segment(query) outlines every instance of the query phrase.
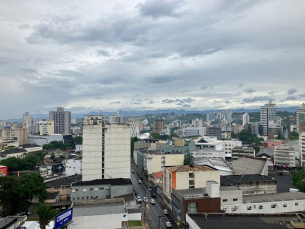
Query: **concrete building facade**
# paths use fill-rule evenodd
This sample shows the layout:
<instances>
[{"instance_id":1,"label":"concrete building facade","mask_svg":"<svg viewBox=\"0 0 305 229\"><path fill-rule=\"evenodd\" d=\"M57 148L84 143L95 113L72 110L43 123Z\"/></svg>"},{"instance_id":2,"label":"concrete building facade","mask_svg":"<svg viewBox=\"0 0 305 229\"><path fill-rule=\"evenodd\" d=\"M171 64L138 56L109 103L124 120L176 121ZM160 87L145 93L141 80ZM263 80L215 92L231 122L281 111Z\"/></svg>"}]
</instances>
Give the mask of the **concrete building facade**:
<instances>
[{"instance_id":1,"label":"concrete building facade","mask_svg":"<svg viewBox=\"0 0 305 229\"><path fill-rule=\"evenodd\" d=\"M260 120L262 128L261 133L262 136L268 136L269 132L269 130L270 122L276 120L276 114L277 108L275 103L274 105L270 99L270 101L268 104L264 104L266 105L260 107Z\"/></svg>"},{"instance_id":2,"label":"concrete building facade","mask_svg":"<svg viewBox=\"0 0 305 229\"><path fill-rule=\"evenodd\" d=\"M162 119L157 119L159 120L154 120L153 129L154 132L159 132L159 133L164 131L165 127L165 121Z\"/></svg>"},{"instance_id":3,"label":"concrete building facade","mask_svg":"<svg viewBox=\"0 0 305 229\"><path fill-rule=\"evenodd\" d=\"M301 133L302 127L303 126L305 126L305 103L303 103L301 108L298 108L296 114L296 129L298 133Z\"/></svg>"},{"instance_id":4,"label":"concrete building facade","mask_svg":"<svg viewBox=\"0 0 305 229\"><path fill-rule=\"evenodd\" d=\"M86 115L84 119L83 136L83 181L86 181L98 179L125 178L130 178L130 128L128 125L120 124L105 124L105 117L101 115Z\"/></svg>"},{"instance_id":5,"label":"concrete building facade","mask_svg":"<svg viewBox=\"0 0 305 229\"><path fill-rule=\"evenodd\" d=\"M54 120L50 120L52 121L47 121L43 123L39 123L39 131L40 135L47 135L54 134Z\"/></svg>"},{"instance_id":6,"label":"concrete building facade","mask_svg":"<svg viewBox=\"0 0 305 229\"><path fill-rule=\"evenodd\" d=\"M66 176L70 176L80 174L82 174L82 158L76 158L74 159L68 159L66 160L65 169Z\"/></svg>"},{"instance_id":7,"label":"concrete building facade","mask_svg":"<svg viewBox=\"0 0 305 229\"><path fill-rule=\"evenodd\" d=\"M134 118L131 118L127 120L127 124L131 125L130 126L131 133L131 137L138 137L140 134L140 130L139 125L140 121L138 119Z\"/></svg>"},{"instance_id":8,"label":"concrete building facade","mask_svg":"<svg viewBox=\"0 0 305 229\"><path fill-rule=\"evenodd\" d=\"M57 111L49 111L49 121L54 121L54 133L57 134L61 134L66 135L71 134L71 112L69 111L64 111L64 109L63 107L59 107L58 106Z\"/></svg>"},{"instance_id":9,"label":"concrete building facade","mask_svg":"<svg viewBox=\"0 0 305 229\"><path fill-rule=\"evenodd\" d=\"M109 116L109 123L112 124L116 124L114 123L119 124L123 124L124 122L123 116L120 115L118 110L117 113Z\"/></svg>"},{"instance_id":10,"label":"concrete building facade","mask_svg":"<svg viewBox=\"0 0 305 229\"><path fill-rule=\"evenodd\" d=\"M273 157L274 155L274 165L279 167L288 168L295 168L295 167L300 165L300 164L299 160L295 160L299 158L300 158L299 146L295 146L286 144L283 144L275 147Z\"/></svg>"}]
</instances>

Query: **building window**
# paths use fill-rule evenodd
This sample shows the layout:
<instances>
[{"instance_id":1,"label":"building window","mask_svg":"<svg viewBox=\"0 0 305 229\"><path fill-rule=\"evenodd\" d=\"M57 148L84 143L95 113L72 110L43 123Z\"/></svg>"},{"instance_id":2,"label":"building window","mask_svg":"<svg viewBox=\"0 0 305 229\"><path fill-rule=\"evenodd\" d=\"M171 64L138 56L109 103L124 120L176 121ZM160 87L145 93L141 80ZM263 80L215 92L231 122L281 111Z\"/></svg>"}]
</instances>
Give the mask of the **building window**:
<instances>
[{"instance_id":1,"label":"building window","mask_svg":"<svg viewBox=\"0 0 305 229\"><path fill-rule=\"evenodd\" d=\"M79 189L75 189L77 193L78 190Z\"/></svg>"},{"instance_id":2,"label":"building window","mask_svg":"<svg viewBox=\"0 0 305 229\"><path fill-rule=\"evenodd\" d=\"M238 199L237 198L233 198L233 201L238 201Z\"/></svg>"},{"instance_id":3,"label":"building window","mask_svg":"<svg viewBox=\"0 0 305 229\"><path fill-rule=\"evenodd\" d=\"M283 204L283 207L287 207L287 204Z\"/></svg>"},{"instance_id":4,"label":"building window","mask_svg":"<svg viewBox=\"0 0 305 229\"><path fill-rule=\"evenodd\" d=\"M86 199L88 200L89 198L87 195Z\"/></svg>"},{"instance_id":5,"label":"building window","mask_svg":"<svg viewBox=\"0 0 305 229\"><path fill-rule=\"evenodd\" d=\"M194 180L189 180L189 185L194 185Z\"/></svg>"},{"instance_id":6,"label":"building window","mask_svg":"<svg viewBox=\"0 0 305 229\"><path fill-rule=\"evenodd\" d=\"M188 203L188 213L194 213L198 212L197 207L197 203L196 202L194 203Z\"/></svg>"},{"instance_id":7,"label":"building window","mask_svg":"<svg viewBox=\"0 0 305 229\"><path fill-rule=\"evenodd\" d=\"M189 173L189 178L194 178L194 174L193 173Z\"/></svg>"},{"instance_id":8,"label":"building window","mask_svg":"<svg viewBox=\"0 0 305 229\"><path fill-rule=\"evenodd\" d=\"M247 210L251 210L252 209L250 205L249 207L248 205Z\"/></svg>"},{"instance_id":9,"label":"building window","mask_svg":"<svg viewBox=\"0 0 305 229\"><path fill-rule=\"evenodd\" d=\"M276 205L274 203L272 206L271 204L271 208L275 208Z\"/></svg>"},{"instance_id":10,"label":"building window","mask_svg":"<svg viewBox=\"0 0 305 229\"><path fill-rule=\"evenodd\" d=\"M298 203L295 203L295 206L298 206Z\"/></svg>"},{"instance_id":11,"label":"building window","mask_svg":"<svg viewBox=\"0 0 305 229\"><path fill-rule=\"evenodd\" d=\"M91 199L93 199L93 196L91 196Z\"/></svg>"},{"instance_id":12,"label":"building window","mask_svg":"<svg viewBox=\"0 0 305 229\"><path fill-rule=\"evenodd\" d=\"M93 191L93 188L90 188L90 191Z\"/></svg>"},{"instance_id":13,"label":"building window","mask_svg":"<svg viewBox=\"0 0 305 229\"><path fill-rule=\"evenodd\" d=\"M84 197L82 197L82 200L84 200Z\"/></svg>"},{"instance_id":14,"label":"building window","mask_svg":"<svg viewBox=\"0 0 305 229\"><path fill-rule=\"evenodd\" d=\"M100 187L99 190L104 190L104 187Z\"/></svg>"},{"instance_id":15,"label":"building window","mask_svg":"<svg viewBox=\"0 0 305 229\"><path fill-rule=\"evenodd\" d=\"M227 199L223 199L223 202L227 202Z\"/></svg>"},{"instance_id":16,"label":"building window","mask_svg":"<svg viewBox=\"0 0 305 229\"><path fill-rule=\"evenodd\" d=\"M259 209L263 209L263 205L261 205L260 204Z\"/></svg>"},{"instance_id":17,"label":"building window","mask_svg":"<svg viewBox=\"0 0 305 229\"><path fill-rule=\"evenodd\" d=\"M94 197L97 199L98 199L98 196Z\"/></svg>"},{"instance_id":18,"label":"building window","mask_svg":"<svg viewBox=\"0 0 305 229\"><path fill-rule=\"evenodd\" d=\"M77 200L80 200L80 197L77 197Z\"/></svg>"}]
</instances>

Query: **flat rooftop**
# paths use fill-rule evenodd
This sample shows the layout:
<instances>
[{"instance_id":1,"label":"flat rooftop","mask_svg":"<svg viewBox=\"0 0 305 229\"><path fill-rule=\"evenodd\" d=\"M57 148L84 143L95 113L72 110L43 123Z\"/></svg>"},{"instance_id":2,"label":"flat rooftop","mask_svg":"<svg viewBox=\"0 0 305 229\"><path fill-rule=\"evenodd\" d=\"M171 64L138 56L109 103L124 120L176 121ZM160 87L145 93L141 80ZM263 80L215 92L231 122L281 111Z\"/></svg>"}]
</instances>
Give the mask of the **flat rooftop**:
<instances>
[{"instance_id":1,"label":"flat rooftop","mask_svg":"<svg viewBox=\"0 0 305 229\"><path fill-rule=\"evenodd\" d=\"M50 181L46 180L45 179L45 183L47 187L48 188L55 187L66 186L70 186L73 182L77 182L82 180L82 175L72 175L74 176L70 176L53 180Z\"/></svg>"},{"instance_id":2,"label":"flat rooftop","mask_svg":"<svg viewBox=\"0 0 305 229\"><path fill-rule=\"evenodd\" d=\"M103 215L111 214L115 214L126 213L123 201L119 203L103 203L97 204L79 205L75 205L73 208L73 217L84 216Z\"/></svg>"},{"instance_id":3,"label":"flat rooftop","mask_svg":"<svg viewBox=\"0 0 305 229\"><path fill-rule=\"evenodd\" d=\"M96 185L100 185L109 184L113 186L118 185L130 185L132 184L131 179L121 178L115 178L113 179L98 179L90 181L82 181L75 183L72 184L72 186L85 186Z\"/></svg>"},{"instance_id":4,"label":"flat rooftop","mask_svg":"<svg viewBox=\"0 0 305 229\"><path fill-rule=\"evenodd\" d=\"M267 202L284 201L303 200L305 200L305 193L299 192L291 193L293 192L288 192L284 193L276 193L272 194L254 195L249 195L243 196L243 203L258 203Z\"/></svg>"},{"instance_id":5,"label":"flat rooftop","mask_svg":"<svg viewBox=\"0 0 305 229\"><path fill-rule=\"evenodd\" d=\"M167 167L165 168L172 172L181 172L198 171L217 171L217 169L215 169L206 165L195 165L191 167L192 166L186 165L178 165L180 166Z\"/></svg>"},{"instance_id":6,"label":"flat rooftop","mask_svg":"<svg viewBox=\"0 0 305 229\"><path fill-rule=\"evenodd\" d=\"M189 189L186 189L176 190L180 195L187 199L188 198L204 197L204 194L206 194L206 188L193 188ZM206 197L208 197L207 195Z\"/></svg>"},{"instance_id":7,"label":"flat rooftop","mask_svg":"<svg viewBox=\"0 0 305 229\"><path fill-rule=\"evenodd\" d=\"M269 182L273 181L276 182L276 180L275 179L268 176L261 175L257 174L247 174L245 175L235 175L221 176L220 179L221 186L227 186L236 185L240 183L261 182Z\"/></svg>"},{"instance_id":8,"label":"flat rooftop","mask_svg":"<svg viewBox=\"0 0 305 229\"><path fill-rule=\"evenodd\" d=\"M215 215L209 214L207 220L205 215L193 215L189 216L195 221L199 228L218 229L246 229L244 228L251 229L256 229L260 228L265 229L282 229L287 227L279 223L280 220L287 220L287 217L280 216L274 219L274 217L243 216L237 215L236 216L230 215ZM267 219L272 218L272 221ZM291 217L292 219L297 217Z\"/></svg>"}]
</instances>

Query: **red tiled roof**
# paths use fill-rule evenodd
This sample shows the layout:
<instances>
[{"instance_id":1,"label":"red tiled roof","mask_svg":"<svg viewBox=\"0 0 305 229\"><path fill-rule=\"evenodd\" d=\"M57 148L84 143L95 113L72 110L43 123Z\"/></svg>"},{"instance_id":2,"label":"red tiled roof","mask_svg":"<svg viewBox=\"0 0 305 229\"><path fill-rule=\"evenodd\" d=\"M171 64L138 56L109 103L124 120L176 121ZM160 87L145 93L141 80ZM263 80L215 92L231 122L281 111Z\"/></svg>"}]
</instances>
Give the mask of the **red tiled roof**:
<instances>
[{"instance_id":1,"label":"red tiled roof","mask_svg":"<svg viewBox=\"0 0 305 229\"><path fill-rule=\"evenodd\" d=\"M157 178L162 178L163 176L163 171L161 171L153 173L153 175Z\"/></svg>"}]
</instances>

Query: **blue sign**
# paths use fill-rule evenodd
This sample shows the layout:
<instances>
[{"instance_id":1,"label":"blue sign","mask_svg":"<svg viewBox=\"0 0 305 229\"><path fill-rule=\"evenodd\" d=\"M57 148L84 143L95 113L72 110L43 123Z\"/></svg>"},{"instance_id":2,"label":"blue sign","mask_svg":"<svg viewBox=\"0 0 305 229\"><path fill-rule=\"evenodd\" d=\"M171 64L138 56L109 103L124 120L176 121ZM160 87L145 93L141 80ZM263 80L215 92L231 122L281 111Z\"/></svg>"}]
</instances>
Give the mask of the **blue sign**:
<instances>
[{"instance_id":1,"label":"blue sign","mask_svg":"<svg viewBox=\"0 0 305 229\"><path fill-rule=\"evenodd\" d=\"M64 225L72 220L73 212L73 208L71 208L66 211L56 216L55 221L55 229L56 229Z\"/></svg>"}]
</instances>

